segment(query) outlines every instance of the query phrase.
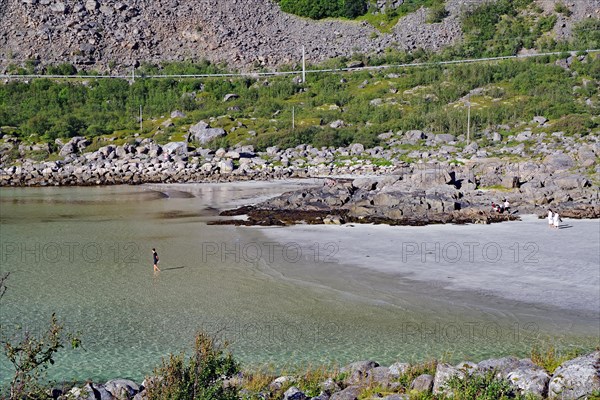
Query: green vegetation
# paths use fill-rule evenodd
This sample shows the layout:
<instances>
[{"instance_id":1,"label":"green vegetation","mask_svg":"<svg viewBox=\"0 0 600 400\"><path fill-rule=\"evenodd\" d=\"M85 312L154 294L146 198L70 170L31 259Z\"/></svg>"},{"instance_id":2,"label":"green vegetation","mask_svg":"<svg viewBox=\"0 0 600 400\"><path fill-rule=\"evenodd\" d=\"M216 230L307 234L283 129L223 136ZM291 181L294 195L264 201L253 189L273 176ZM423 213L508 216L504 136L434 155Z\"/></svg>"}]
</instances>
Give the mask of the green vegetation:
<instances>
[{"instance_id":1,"label":"green vegetation","mask_svg":"<svg viewBox=\"0 0 600 400\"><path fill-rule=\"evenodd\" d=\"M544 349L536 348L532 349L530 357L533 362L546 370L551 374L564 362L577 357L581 355L581 351L579 349L575 349L568 351L559 351L553 346L549 346Z\"/></svg>"},{"instance_id":2,"label":"green vegetation","mask_svg":"<svg viewBox=\"0 0 600 400\"><path fill-rule=\"evenodd\" d=\"M286 390L294 385L308 397L318 396L326 380L342 389L348 385L346 381L350 376L348 372L340 373L337 367L315 367L298 368L276 372L273 368L265 370L258 369L241 372L240 366L231 353L226 351L227 345L200 331L196 337L192 354L186 357L184 353L168 356L146 381L145 399L154 400L208 400L212 399L237 400L282 399ZM419 392L410 388L414 379L424 374L435 376L438 361L432 360L424 363L412 365L386 387L366 379L359 383L363 390L358 394L359 399L376 398L395 393L404 394L415 400L447 400L452 399L467 400L526 399L530 398L518 393L508 381L496 377L494 370L485 375L464 373L464 377L454 376L447 381L444 394L435 394L428 392ZM0 389L0 394L4 395L7 390L11 400L24 399L49 399L49 387L39 382L35 370L53 363L52 359L56 352L61 349L66 341L62 334L63 328L53 315L48 332L42 337L21 342L18 348L5 341L5 355L12 361L13 354L20 354L18 361L13 363L18 370L14 381L7 387ZM562 354L553 347L542 349L532 349L531 360L551 373L563 362L578 356L580 352L574 349ZM7 274L0 277L0 300L5 293ZM270 385L279 376L290 377L278 386ZM80 346L79 338L69 336L74 347ZM590 397L597 398L597 393Z\"/></svg>"},{"instance_id":3,"label":"green vegetation","mask_svg":"<svg viewBox=\"0 0 600 400\"><path fill-rule=\"evenodd\" d=\"M445 7L446 6L442 3L435 5L429 9L429 11L427 19L427 23L436 23L443 22L441 21L449 15L449 14Z\"/></svg>"},{"instance_id":4,"label":"green vegetation","mask_svg":"<svg viewBox=\"0 0 600 400\"><path fill-rule=\"evenodd\" d=\"M337 18L341 17L352 18L362 15L367 11L367 0L279 0L280 7L283 11L297 15L314 19L321 19L330 17Z\"/></svg>"},{"instance_id":5,"label":"green vegetation","mask_svg":"<svg viewBox=\"0 0 600 400\"><path fill-rule=\"evenodd\" d=\"M533 4L532 0L500 0L496 2L485 3L471 11L464 14L461 21L465 38L464 42L448 50L459 57L487 57L515 55L522 49L536 48L536 42L545 33L551 30L556 22L556 15L545 16L535 13L523 12Z\"/></svg>"},{"instance_id":6,"label":"green vegetation","mask_svg":"<svg viewBox=\"0 0 600 400\"><path fill-rule=\"evenodd\" d=\"M335 18L341 18L365 20L383 32L389 32L393 26L397 23L398 19L417 10L422 7L431 8L428 20L429 23L441 22L448 14L444 6L444 0L405 0L403 4L396 8L387 7L383 13L378 10L373 1L361 0L276 0L279 4L280 8L285 12L312 19Z\"/></svg>"},{"instance_id":7,"label":"green vegetation","mask_svg":"<svg viewBox=\"0 0 600 400\"><path fill-rule=\"evenodd\" d=\"M561 2L559 2L555 4L555 9L554 7L555 12L563 14L566 16L570 16L572 13L568 7L563 3Z\"/></svg>"},{"instance_id":8,"label":"green vegetation","mask_svg":"<svg viewBox=\"0 0 600 400\"><path fill-rule=\"evenodd\" d=\"M0 342L3 348L3 354L13 366L14 372L8 388L9 400L32 399L43 399L48 398L47 389L43 383L43 373L49 366L54 364L57 353L67 345L75 349L81 346L81 342L79 336L69 332L65 332L63 324L59 322L56 316L52 314L49 325L43 332L36 334L17 326L14 332L8 332L7 326L0 326ZM5 273L0 278L0 301L7 291L6 283L9 277L9 273ZM0 396L4 391L0 390Z\"/></svg>"},{"instance_id":9,"label":"green vegetation","mask_svg":"<svg viewBox=\"0 0 600 400\"><path fill-rule=\"evenodd\" d=\"M239 366L230 353L225 353L223 347L207 334L199 332L195 338L194 354L186 360L185 354L170 356L168 360L163 360L163 365L154 371L156 377L160 377L147 387L147 399L152 400L168 399L175 400L209 400L213 399L232 400L239 398L236 386L224 386L224 381L233 377L239 370Z\"/></svg>"},{"instance_id":10,"label":"green vegetation","mask_svg":"<svg viewBox=\"0 0 600 400\"><path fill-rule=\"evenodd\" d=\"M521 121L530 121L537 114L551 119L546 132L564 131L566 135L585 135L598 128L597 107L586 103L585 99L597 97L600 91L596 82L600 77L600 58L590 54L583 62L573 61L570 72L556 65L552 57L486 63L339 73L310 74L306 83L296 84L288 77L222 79L218 78L192 79L136 79L134 83L117 79L86 79L77 82L46 79L36 79L29 82L12 81L0 86L0 124L2 132L18 136L24 143L49 142L55 152L54 139L83 135L94 140L94 146L100 147L109 138L113 144L123 144L139 131L139 110L142 105L144 121L141 137L152 137L159 143L182 140L190 125L204 119L214 127L223 127L229 134L211 143L212 147L252 144L261 150L269 146L292 147L305 142L316 146L344 146L358 141L368 147L380 144L379 133L422 129L435 133L463 134L466 129L464 97L472 91L472 130L476 133L499 124L515 125ZM173 119L174 126L167 128L161 125L175 108L185 112L187 117ZM224 102L224 95L235 92L240 97ZM341 128L328 127L335 120L345 121ZM292 107L296 127L292 129Z\"/></svg>"},{"instance_id":11,"label":"green vegetation","mask_svg":"<svg viewBox=\"0 0 600 400\"><path fill-rule=\"evenodd\" d=\"M389 33L396 24L400 18L416 11L422 7L429 8L428 23L432 23L439 22L448 15L444 5L445 0L405 0L399 7L395 8L387 7L384 13L378 11L372 4L369 8L369 11L364 15L357 18L359 20L365 20L382 32Z\"/></svg>"},{"instance_id":12,"label":"green vegetation","mask_svg":"<svg viewBox=\"0 0 600 400\"><path fill-rule=\"evenodd\" d=\"M454 376L448 381L447 386L453 395L452 399L469 400L494 400L517 399L524 399L525 397L517 394L510 383L506 380L496 378L494 372L490 372L483 376L478 374L474 374L464 378Z\"/></svg>"},{"instance_id":13,"label":"green vegetation","mask_svg":"<svg viewBox=\"0 0 600 400\"><path fill-rule=\"evenodd\" d=\"M369 147L381 144L378 135L384 132L416 129L460 135L466 131L465 96L472 92L472 126L476 140L478 132L502 124L512 127L539 114L551 119L544 131L583 136L598 128L598 103L600 71L600 59L597 54L587 55L582 51L583 62L574 57L569 71L554 64L556 60L570 55L485 63L411 68L395 68L347 73L311 73L306 83L296 84L288 77L250 78L189 78L145 79L150 74L206 74L227 72L226 67L205 61L141 65L135 72L135 82L119 79L98 79L82 76L76 79L35 79L30 82L11 81L0 86L0 132L17 136L25 143L49 142L51 151L32 154L34 158L54 157L55 139L83 135L93 140L92 148L99 148L109 140L115 145L130 141L135 133L162 143L183 139L190 125L202 120L226 130L227 135L208 145L216 147L252 144L260 150L270 146L291 147L304 143L316 146L344 146L357 141ZM438 53L429 53L420 49L410 52L389 50L382 54L370 56L355 54L351 58L341 57L310 68L343 68L351 61L359 61L369 66L441 61L469 57L513 55L524 49L535 48L542 50L580 49L600 47L600 21L593 19L584 20L574 27L574 42L557 44L549 34L556 22L556 15L544 15L531 0L500 0L482 5L461 16L465 40ZM370 12L362 18L394 18L424 6L429 8L429 22L439 21L446 11L442 0L409 0L383 16ZM17 73L81 74L68 64L44 67L33 61L11 68ZM186 117L173 119L171 127L161 126L175 109L186 112ZM351 2L338 1L313 4L347 7ZM329 126L335 120L344 120L343 126L334 129ZM235 92L239 97L226 102L223 96ZM140 105L143 111L143 129L139 132ZM10 155L13 159L19 156L15 148ZM298 65L289 65L285 70L296 70Z\"/></svg>"},{"instance_id":14,"label":"green vegetation","mask_svg":"<svg viewBox=\"0 0 600 400\"><path fill-rule=\"evenodd\" d=\"M600 47L600 19L593 18L589 18L584 20L576 26L574 30L575 42L580 44L579 48L584 49L596 49Z\"/></svg>"}]
</instances>

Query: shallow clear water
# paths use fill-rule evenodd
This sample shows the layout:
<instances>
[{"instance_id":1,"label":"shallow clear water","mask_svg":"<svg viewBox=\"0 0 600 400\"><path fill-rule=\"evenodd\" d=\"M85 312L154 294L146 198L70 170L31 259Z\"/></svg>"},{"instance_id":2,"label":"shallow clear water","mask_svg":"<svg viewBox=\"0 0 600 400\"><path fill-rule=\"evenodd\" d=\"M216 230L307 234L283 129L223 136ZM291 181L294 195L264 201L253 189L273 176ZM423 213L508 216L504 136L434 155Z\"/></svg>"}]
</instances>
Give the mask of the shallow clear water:
<instances>
[{"instance_id":1,"label":"shallow clear water","mask_svg":"<svg viewBox=\"0 0 600 400\"><path fill-rule=\"evenodd\" d=\"M43 329L54 311L70 330L80 331L84 350L62 351L55 366L49 370L49 378L61 380L104 380L120 376L141 380L169 353L190 349L195 330L201 329L229 340L235 356L247 365L273 364L279 367L303 364L342 363L369 358L384 364L444 357L454 361L512 354L526 355L533 346L551 342L561 345L592 348L598 343L597 321L589 314L568 317L568 309L557 313L547 308L494 298L483 293L448 291L434 284L410 281L404 277L331 262L328 242L318 243L314 249L308 245L268 239L260 229L228 226L209 226L204 222L216 216L215 209L271 195L287 188L269 183L147 187L1 189L0 193L0 271L10 271L9 289L0 306L1 327L15 333L15 325L36 333ZM152 273L151 247L157 247L162 273ZM11 369L4 357L0 362L0 379L5 382ZM176 190L182 188L193 194L192 198Z\"/></svg>"}]
</instances>

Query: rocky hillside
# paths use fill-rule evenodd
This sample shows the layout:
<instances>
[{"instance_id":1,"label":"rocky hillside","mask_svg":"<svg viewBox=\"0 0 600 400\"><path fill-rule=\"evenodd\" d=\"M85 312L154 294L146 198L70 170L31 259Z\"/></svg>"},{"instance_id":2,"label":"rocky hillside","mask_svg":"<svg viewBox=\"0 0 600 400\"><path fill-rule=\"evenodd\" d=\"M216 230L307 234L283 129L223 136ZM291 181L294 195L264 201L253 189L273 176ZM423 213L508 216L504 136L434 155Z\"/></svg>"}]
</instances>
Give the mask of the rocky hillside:
<instances>
[{"instance_id":1,"label":"rocky hillside","mask_svg":"<svg viewBox=\"0 0 600 400\"><path fill-rule=\"evenodd\" d=\"M315 62L341 55L349 55L355 52L378 53L389 47L404 49L422 48L437 49L461 39L459 16L465 9L489 0L447 0L446 5L449 15L440 23L426 24L427 11L423 9L401 18L390 33L383 34L366 22L338 21L312 21L283 13L272 0L166 0L162 1L138 0L0 0L0 72L12 64L20 64L33 58L45 63L71 63L77 66L103 70L119 67L126 68L145 62L204 58L214 62L224 62L233 67L247 70L261 66L269 68L299 60L303 44L306 48L308 61ZM600 16L600 0L571 0L564 3L572 11L572 16L561 15L554 31L559 37L569 34L573 22L586 18ZM536 0L540 7L550 13L558 0Z\"/></svg>"}]
</instances>

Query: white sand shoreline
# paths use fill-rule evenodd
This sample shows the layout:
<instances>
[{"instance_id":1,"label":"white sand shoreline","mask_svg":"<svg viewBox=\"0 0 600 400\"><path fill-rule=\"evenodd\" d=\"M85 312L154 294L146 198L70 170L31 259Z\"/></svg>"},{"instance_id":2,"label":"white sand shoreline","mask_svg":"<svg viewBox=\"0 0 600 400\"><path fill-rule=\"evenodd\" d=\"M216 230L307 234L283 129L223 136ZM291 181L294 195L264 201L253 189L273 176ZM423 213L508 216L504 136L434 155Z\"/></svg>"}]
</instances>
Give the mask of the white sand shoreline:
<instances>
[{"instance_id":1,"label":"white sand shoreline","mask_svg":"<svg viewBox=\"0 0 600 400\"><path fill-rule=\"evenodd\" d=\"M321 253L322 261L334 261L343 265L351 265L377 272L403 276L411 280L436 283L440 289L470 291L497 296L516 301L541 304L576 311L599 313L600 307L600 220L564 220L562 230L549 228L546 222L533 215L524 215L522 220L489 225L433 225L421 227L393 227L385 225L299 225L281 228L259 228L268 239L281 242L296 243L304 249L318 242L320 247L331 249Z\"/></svg>"}]
</instances>

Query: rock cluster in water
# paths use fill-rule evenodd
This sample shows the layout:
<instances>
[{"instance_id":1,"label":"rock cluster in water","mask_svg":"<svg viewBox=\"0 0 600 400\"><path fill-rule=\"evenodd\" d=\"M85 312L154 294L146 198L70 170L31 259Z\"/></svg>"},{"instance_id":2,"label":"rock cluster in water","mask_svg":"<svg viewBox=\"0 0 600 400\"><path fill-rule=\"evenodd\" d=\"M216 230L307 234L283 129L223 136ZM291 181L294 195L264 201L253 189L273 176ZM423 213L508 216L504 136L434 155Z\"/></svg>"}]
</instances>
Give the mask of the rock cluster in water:
<instances>
[{"instance_id":1,"label":"rock cluster in water","mask_svg":"<svg viewBox=\"0 0 600 400\"><path fill-rule=\"evenodd\" d=\"M362 361L351 363L340 370L339 379L329 378L319 384L320 395L313 397L308 396L297 387L297 378L293 376L281 376L272 381L266 390L258 394L259 398L293 400L356 400L370 388L373 399L400 400L409 399L407 392L421 392L439 394L449 394L448 381L454 377L467 380L471 376L492 373L496 378L508 380L515 393L541 398L568 400L587 398L600 390L600 351L564 362L552 373L533 363L531 359L520 359L513 357L485 360L478 363L462 362L456 365L445 363L437 363L434 374L422 374L413 379L408 388L403 388L399 379L411 369L411 364L397 362L388 367L380 366L376 361ZM72 388L68 393L76 400L102 399L107 400L126 398L137 400L145 399L147 385L160 384L160 379L146 379L140 386L131 380L119 379L102 384L87 383L85 386ZM243 388L244 373L229 380L224 384L239 386L241 395L256 395ZM67 394L55 389L53 393L55 399ZM380 393L393 393L384 395Z\"/></svg>"}]
</instances>

